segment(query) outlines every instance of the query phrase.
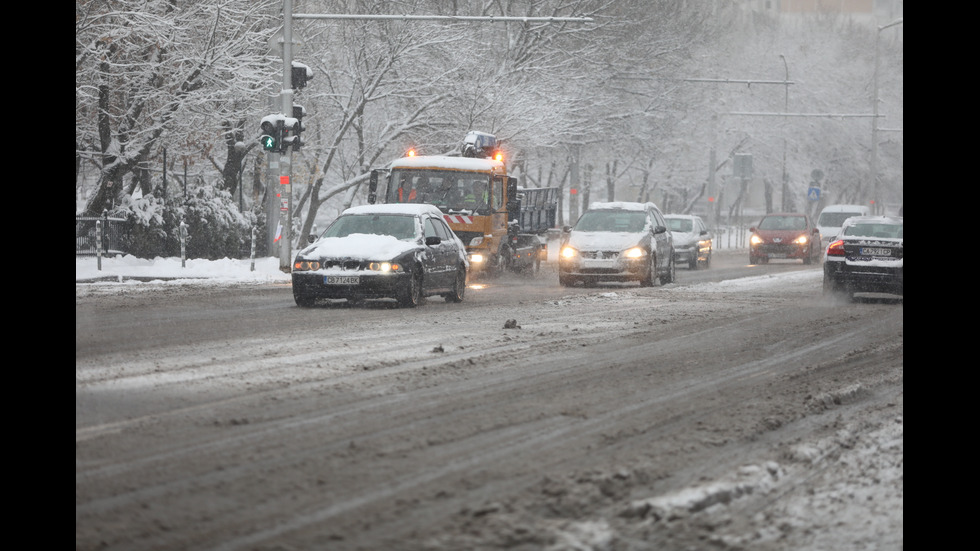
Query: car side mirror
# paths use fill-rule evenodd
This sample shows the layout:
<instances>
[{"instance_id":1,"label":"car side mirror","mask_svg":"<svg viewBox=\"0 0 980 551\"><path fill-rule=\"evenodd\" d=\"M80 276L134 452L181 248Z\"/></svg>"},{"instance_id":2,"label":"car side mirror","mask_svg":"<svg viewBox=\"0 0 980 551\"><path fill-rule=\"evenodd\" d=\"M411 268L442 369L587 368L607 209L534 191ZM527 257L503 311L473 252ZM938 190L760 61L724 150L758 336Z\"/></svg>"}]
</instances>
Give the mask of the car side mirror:
<instances>
[{"instance_id":1,"label":"car side mirror","mask_svg":"<svg viewBox=\"0 0 980 551\"><path fill-rule=\"evenodd\" d=\"M818 228L814 228L812 231L812 232L814 235L819 234L819 230Z\"/></svg>"},{"instance_id":2,"label":"car side mirror","mask_svg":"<svg viewBox=\"0 0 980 551\"><path fill-rule=\"evenodd\" d=\"M431 246L438 245L441 243L441 238L437 236L429 236L425 238L425 243L427 246Z\"/></svg>"},{"instance_id":3,"label":"car side mirror","mask_svg":"<svg viewBox=\"0 0 980 551\"><path fill-rule=\"evenodd\" d=\"M757 229L756 227L750 227L749 230L752 233L756 233Z\"/></svg>"},{"instance_id":4,"label":"car side mirror","mask_svg":"<svg viewBox=\"0 0 980 551\"><path fill-rule=\"evenodd\" d=\"M562 228L562 232L565 233L567 233L571 231L571 227L568 225L564 225Z\"/></svg>"},{"instance_id":5,"label":"car side mirror","mask_svg":"<svg viewBox=\"0 0 980 551\"><path fill-rule=\"evenodd\" d=\"M659 225L661 226L657 226L653 229L653 233L656 234L665 233L667 230L666 226Z\"/></svg>"},{"instance_id":6,"label":"car side mirror","mask_svg":"<svg viewBox=\"0 0 980 551\"><path fill-rule=\"evenodd\" d=\"M312 234L309 234L308 237L308 242L312 244L313 243L316 241L316 235Z\"/></svg>"},{"instance_id":7,"label":"car side mirror","mask_svg":"<svg viewBox=\"0 0 980 551\"><path fill-rule=\"evenodd\" d=\"M700 235L705 236L703 235L708 235L709 232L706 230L701 230Z\"/></svg>"}]
</instances>

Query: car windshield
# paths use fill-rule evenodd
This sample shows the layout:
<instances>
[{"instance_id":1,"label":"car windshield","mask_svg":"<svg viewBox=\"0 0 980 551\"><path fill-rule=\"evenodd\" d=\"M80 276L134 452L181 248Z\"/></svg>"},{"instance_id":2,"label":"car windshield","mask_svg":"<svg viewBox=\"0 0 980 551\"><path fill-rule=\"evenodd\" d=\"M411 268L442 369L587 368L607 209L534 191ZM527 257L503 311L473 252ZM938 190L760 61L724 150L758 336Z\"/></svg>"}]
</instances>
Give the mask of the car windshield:
<instances>
[{"instance_id":1,"label":"car windshield","mask_svg":"<svg viewBox=\"0 0 980 551\"><path fill-rule=\"evenodd\" d=\"M322 237L346 237L353 234L386 235L392 236L400 240L414 240L416 236L416 230L415 217L408 215L357 214L359 215L343 215L327 228Z\"/></svg>"},{"instance_id":2,"label":"car windshield","mask_svg":"<svg viewBox=\"0 0 980 551\"><path fill-rule=\"evenodd\" d=\"M670 230L676 232L688 233L692 232L693 228L693 221L688 219L677 219L667 218L667 224Z\"/></svg>"},{"instance_id":3,"label":"car windshield","mask_svg":"<svg viewBox=\"0 0 980 551\"><path fill-rule=\"evenodd\" d=\"M800 216L766 216L760 223L758 227L762 230L802 230L806 228L806 222L804 217Z\"/></svg>"},{"instance_id":4,"label":"car windshield","mask_svg":"<svg viewBox=\"0 0 980 551\"><path fill-rule=\"evenodd\" d=\"M846 227L842 235L849 236L869 237L892 238L903 238L903 224L875 223L859 223Z\"/></svg>"},{"instance_id":5,"label":"car windshield","mask_svg":"<svg viewBox=\"0 0 980 551\"><path fill-rule=\"evenodd\" d=\"M643 231L646 221L646 214L642 211L611 210L586 211L577 222L574 229L580 231L587 231L628 232L635 233Z\"/></svg>"},{"instance_id":6,"label":"car windshield","mask_svg":"<svg viewBox=\"0 0 980 551\"><path fill-rule=\"evenodd\" d=\"M831 227L839 227L843 225L844 221L851 217L857 216L861 216L861 213L855 212L825 212L820 215L817 225Z\"/></svg>"}]
</instances>

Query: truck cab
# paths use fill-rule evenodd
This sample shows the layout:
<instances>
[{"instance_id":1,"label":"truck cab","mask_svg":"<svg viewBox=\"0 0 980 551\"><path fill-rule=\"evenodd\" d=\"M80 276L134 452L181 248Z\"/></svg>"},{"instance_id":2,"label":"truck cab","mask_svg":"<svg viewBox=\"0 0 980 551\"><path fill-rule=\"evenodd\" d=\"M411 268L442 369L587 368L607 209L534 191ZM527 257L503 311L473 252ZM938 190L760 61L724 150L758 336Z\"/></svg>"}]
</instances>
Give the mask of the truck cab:
<instances>
[{"instance_id":1,"label":"truck cab","mask_svg":"<svg viewBox=\"0 0 980 551\"><path fill-rule=\"evenodd\" d=\"M386 168L372 170L369 188L369 203L429 203L439 208L450 227L465 244L472 274L495 274L508 270L536 269L547 256L546 241L539 237L554 225L557 208L557 188L543 188L532 190L519 190L516 178L509 176L493 135L471 131L463 142L460 156L444 155L421 156L409 155L391 162Z\"/></svg>"}]
</instances>

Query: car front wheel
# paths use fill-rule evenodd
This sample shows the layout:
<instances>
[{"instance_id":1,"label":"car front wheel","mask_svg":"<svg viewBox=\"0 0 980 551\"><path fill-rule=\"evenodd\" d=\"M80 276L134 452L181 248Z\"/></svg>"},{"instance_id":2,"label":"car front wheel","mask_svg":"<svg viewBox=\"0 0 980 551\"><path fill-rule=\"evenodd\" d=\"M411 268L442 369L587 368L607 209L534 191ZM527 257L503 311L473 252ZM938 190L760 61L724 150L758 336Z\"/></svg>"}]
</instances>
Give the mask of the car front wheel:
<instances>
[{"instance_id":1,"label":"car front wheel","mask_svg":"<svg viewBox=\"0 0 980 551\"><path fill-rule=\"evenodd\" d=\"M412 275L404 289L402 289L397 299L400 306L408 308L413 308L420 305L422 298L422 270L420 266L414 269Z\"/></svg>"},{"instance_id":2,"label":"car front wheel","mask_svg":"<svg viewBox=\"0 0 980 551\"><path fill-rule=\"evenodd\" d=\"M660 277L660 281L661 285L663 285L674 282L676 279L676 265L673 259L673 257L671 254L669 262L668 270L666 274Z\"/></svg>"},{"instance_id":3,"label":"car front wheel","mask_svg":"<svg viewBox=\"0 0 980 551\"><path fill-rule=\"evenodd\" d=\"M454 283L450 294L446 295L445 299L447 302L458 303L463 302L466 285L466 274L465 267L461 265L457 268Z\"/></svg>"},{"instance_id":4,"label":"car front wheel","mask_svg":"<svg viewBox=\"0 0 980 551\"><path fill-rule=\"evenodd\" d=\"M647 272L644 278L640 282L640 287L649 287L653 286L655 281L657 268L655 255L651 254L650 257L650 261Z\"/></svg>"}]
</instances>

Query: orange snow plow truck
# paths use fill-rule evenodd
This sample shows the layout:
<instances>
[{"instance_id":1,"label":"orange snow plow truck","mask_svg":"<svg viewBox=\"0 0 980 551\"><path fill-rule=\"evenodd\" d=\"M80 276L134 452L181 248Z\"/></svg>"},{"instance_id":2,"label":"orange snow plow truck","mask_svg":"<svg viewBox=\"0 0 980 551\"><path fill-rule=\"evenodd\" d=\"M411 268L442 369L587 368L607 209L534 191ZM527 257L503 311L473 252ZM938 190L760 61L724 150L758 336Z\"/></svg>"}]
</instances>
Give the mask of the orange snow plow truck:
<instances>
[{"instance_id":1,"label":"orange snow plow truck","mask_svg":"<svg viewBox=\"0 0 980 551\"><path fill-rule=\"evenodd\" d=\"M439 208L448 224L465 245L470 264L470 275L496 275L506 271L535 273L543 260L547 260L547 230L556 227L559 188L520 188L516 178L509 176L495 137L489 134L474 131L467 134L459 155L407 156L393 161L386 168L371 170L368 203L429 203Z\"/></svg>"}]
</instances>

